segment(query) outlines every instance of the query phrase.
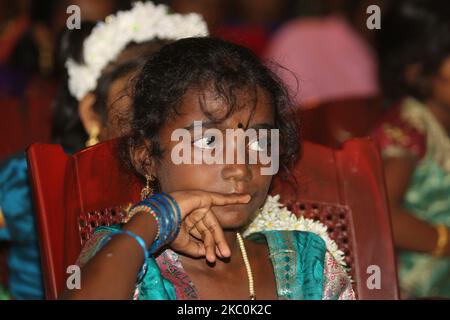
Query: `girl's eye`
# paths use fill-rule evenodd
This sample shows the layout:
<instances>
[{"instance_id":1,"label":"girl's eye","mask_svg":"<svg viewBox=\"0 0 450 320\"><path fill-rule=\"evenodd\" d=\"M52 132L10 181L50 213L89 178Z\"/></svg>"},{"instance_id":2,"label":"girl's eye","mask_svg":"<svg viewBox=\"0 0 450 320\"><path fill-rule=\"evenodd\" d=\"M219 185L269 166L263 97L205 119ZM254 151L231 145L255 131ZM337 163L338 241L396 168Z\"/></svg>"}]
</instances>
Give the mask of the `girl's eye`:
<instances>
[{"instance_id":1,"label":"girl's eye","mask_svg":"<svg viewBox=\"0 0 450 320\"><path fill-rule=\"evenodd\" d=\"M268 147L267 138L260 138L249 143L249 148L250 150L260 152L266 150Z\"/></svg>"},{"instance_id":2,"label":"girl's eye","mask_svg":"<svg viewBox=\"0 0 450 320\"><path fill-rule=\"evenodd\" d=\"M206 136L195 140L193 144L197 147L205 149L212 149L216 140L215 136Z\"/></svg>"}]
</instances>

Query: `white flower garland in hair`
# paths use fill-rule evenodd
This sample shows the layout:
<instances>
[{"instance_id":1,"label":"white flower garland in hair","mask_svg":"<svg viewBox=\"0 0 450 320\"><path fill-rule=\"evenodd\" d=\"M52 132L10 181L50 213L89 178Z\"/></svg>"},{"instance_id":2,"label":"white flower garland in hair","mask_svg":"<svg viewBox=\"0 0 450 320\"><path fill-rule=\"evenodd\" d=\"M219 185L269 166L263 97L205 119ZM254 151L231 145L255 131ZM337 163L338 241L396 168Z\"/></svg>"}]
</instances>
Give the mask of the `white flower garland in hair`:
<instances>
[{"instance_id":1,"label":"white flower garland in hair","mask_svg":"<svg viewBox=\"0 0 450 320\"><path fill-rule=\"evenodd\" d=\"M316 221L302 217L297 218L295 215L280 203L279 204L280 195L271 196L269 195L266 200L265 204L255 218L246 229L243 235L247 236L253 233L266 230L295 230L311 232L317 234L325 241L327 249L340 265L347 267L344 259L345 257L344 252L339 249L335 241L330 238L327 232L327 227L319 221Z\"/></svg>"},{"instance_id":2,"label":"white flower garland in hair","mask_svg":"<svg viewBox=\"0 0 450 320\"><path fill-rule=\"evenodd\" d=\"M169 8L164 5L156 5L151 2L135 2L131 10L119 12L106 18L105 22L101 22L96 25L89 36L84 40L83 51L84 64L79 64L70 58L66 63L69 79L69 89L72 95L80 100L89 92L95 89L98 80L104 67L116 58L127 45L132 42L140 43L154 39L173 40L197 36L208 36L208 29L206 23L200 15L192 13L183 15L169 12Z\"/></svg>"}]
</instances>

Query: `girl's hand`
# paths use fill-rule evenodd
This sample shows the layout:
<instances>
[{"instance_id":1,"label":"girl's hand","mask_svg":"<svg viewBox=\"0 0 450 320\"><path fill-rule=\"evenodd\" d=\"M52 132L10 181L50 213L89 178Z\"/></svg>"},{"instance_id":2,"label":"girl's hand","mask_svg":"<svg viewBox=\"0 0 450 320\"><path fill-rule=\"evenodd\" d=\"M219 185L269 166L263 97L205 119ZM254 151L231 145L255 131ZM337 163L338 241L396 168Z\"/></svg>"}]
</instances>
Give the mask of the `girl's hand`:
<instances>
[{"instance_id":1,"label":"girl's hand","mask_svg":"<svg viewBox=\"0 0 450 320\"><path fill-rule=\"evenodd\" d=\"M231 253L223 232L222 228L214 214L211 210L211 206L222 206L232 204L244 204L249 202L251 198L249 194L239 195L229 195L211 192L199 191L178 191L169 194L177 201L180 208L182 221L179 233L175 240L169 246L176 251L194 257L200 257L205 256L207 260L212 263L216 261L216 255L222 258L229 257Z\"/></svg>"}]
</instances>

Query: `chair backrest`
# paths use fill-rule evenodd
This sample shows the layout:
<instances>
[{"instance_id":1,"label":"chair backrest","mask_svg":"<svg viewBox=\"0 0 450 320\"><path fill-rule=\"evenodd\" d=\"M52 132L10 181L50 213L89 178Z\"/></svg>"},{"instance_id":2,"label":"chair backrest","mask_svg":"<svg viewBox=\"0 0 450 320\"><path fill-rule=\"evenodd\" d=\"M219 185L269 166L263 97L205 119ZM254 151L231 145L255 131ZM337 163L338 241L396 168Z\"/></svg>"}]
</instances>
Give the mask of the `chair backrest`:
<instances>
[{"instance_id":1,"label":"chair backrest","mask_svg":"<svg viewBox=\"0 0 450 320\"><path fill-rule=\"evenodd\" d=\"M304 158L296 165L293 173L298 181L298 187L276 176L273 185L273 193L280 193L283 201L297 214L319 219L331 228L331 236L348 255L347 262L351 268L357 294L360 299L398 299L397 281L391 232L384 188L383 173L377 150L370 140L356 139L344 144L342 149L336 150L306 142L304 146ZM123 216L123 210L132 202L138 201L142 182L121 167L117 158L117 145L114 140L84 150L72 156L66 155L60 147L55 145L35 144L28 148L28 158L35 201L47 299L55 299L63 291L67 275L66 267L75 263L82 246L89 238L93 229L100 225L108 225L120 222ZM381 289L370 290L365 284L369 275L366 269L372 265L378 266L381 271Z\"/></svg>"},{"instance_id":2,"label":"chair backrest","mask_svg":"<svg viewBox=\"0 0 450 320\"><path fill-rule=\"evenodd\" d=\"M398 299L399 295L392 233L385 189L383 167L377 146L368 138L349 139L339 150L311 143L305 142L302 159L292 170L289 179L282 179L281 173L275 178L272 185L272 193L281 195L281 201L296 214L319 220L327 226L331 237L345 254L347 263L351 270L355 291L359 299ZM371 285L377 271L379 271L380 289L374 289Z\"/></svg>"},{"instance_id":3,"label":"chair backrest","mask_svg":"<svg viewBox=\"0 0 450 320\"><path fill-rule=\"evenodd\" d=\"M379 121L384 112L380 97L349 97L321 103L312 108L300 110L299 114L301 119L303 137L306 140L332 147L339 147L346 139L358 137L365 137L369 135Z\"/></svg>"},{"instance_id":4,"label":"chair backrest","mask_svg":"<svg viewBox=\"0 0 450 320\"><path fill-rule=\"evenodd\" d=\"M68 265L74 265L82 247L96 227L103 225L109 225L121 222L122 218L122 208L126 207L129 203L138 201L142 186L140 181L133 175L122 169L117 156L117 145L114 140L81 151L73 156L67 155L59 145L41 144L32 144L27 151L27 155L37 219L44 282L47 299L56 299L63 290L68 275L66 272Z\"/></svg>"}]
</instances>

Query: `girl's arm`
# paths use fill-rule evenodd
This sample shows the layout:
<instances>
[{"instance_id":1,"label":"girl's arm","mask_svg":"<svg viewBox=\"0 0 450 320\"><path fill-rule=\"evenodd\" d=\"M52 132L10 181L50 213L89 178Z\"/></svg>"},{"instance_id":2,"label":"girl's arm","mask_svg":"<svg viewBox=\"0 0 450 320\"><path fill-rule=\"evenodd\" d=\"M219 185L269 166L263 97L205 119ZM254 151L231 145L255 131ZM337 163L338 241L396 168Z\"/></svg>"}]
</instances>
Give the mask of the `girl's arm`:
<instances>
[{"instance_id":1,"label":"girl's arm","mask_svg":"<svg viewBox=\"0 0 450 320\"><path fill-rule=\"evenodd\" d=\"M81 289L78 290L74 289L70 290L66 289L60 299L131 299L133 295L138 274L144 262L144 254L142 248L135 239L127 235L115 235L111 239L81 270ZM141 237L145 242L148 247L154 241L157 230L157 223L151 215L144 213L137 213L121 230L127 230Z\"/></svg>"},{"instance_id":2,"label":"girl's arm","mask_svg":"<svg viewBox=\"0 0 450 320\"><path fill-rule=\"evenodd\" d=\"M132 236L122 234L113 236L110 241L93 256L81 270L81 289L75 290L66 289L61 298L66 299L132 299L138 275L144 261L144 250ZM222 257L230 257L230 251L222 229L211 209L212 206L222 206L230 204L238 204L249 203L251 195L229 195L195 190L174 192L170 194L179 206L182 220L178 235L170 244L171 248L181 253L194 257L205 257L209 262L214 263L217 254ZM158 226L152 215L144 212L139 212L121 229L129 231L142 238L148 249L156 237ZM198 238L191 237L191 232Z\"/></svg>"},{"instance_id":3,"label":"girl's arm","mask_svg":"<svg viewBox=\"0 0 450 320\"><path fill-rule=\"evenodd\" d=\"M414 157L393 157L385 160L385 176L390 208L394 238L394 241L397 248L407 250L419 252L430 253L435 249L438 238L438 234L434 226L414 216L409 212L403 208L403 199L409 185L411 177L418 162ZM450 256L450 247L448 245L444 254Z\"/></svg>"}]
</instances>

